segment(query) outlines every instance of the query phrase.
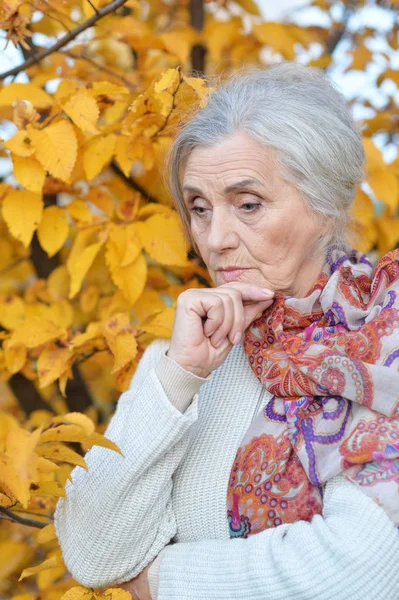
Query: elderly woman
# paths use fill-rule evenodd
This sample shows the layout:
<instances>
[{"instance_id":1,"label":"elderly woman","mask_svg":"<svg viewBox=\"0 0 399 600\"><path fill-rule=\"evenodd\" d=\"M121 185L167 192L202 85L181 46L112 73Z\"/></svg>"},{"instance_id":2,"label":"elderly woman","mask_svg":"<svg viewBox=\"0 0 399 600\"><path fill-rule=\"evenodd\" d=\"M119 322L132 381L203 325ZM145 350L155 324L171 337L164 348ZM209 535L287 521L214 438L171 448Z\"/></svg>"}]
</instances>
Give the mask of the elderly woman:
<instances>
[{"instance_id":1,"label":"elderly woman","mask_svg":"<svg viewBox=\"0 0 399 600\"><path fill-rule=\"evenodd\" d=\"M143 356L128 390L122 394L105 435L118 444L124 456L95 446L87 454L88 472L77 466L55 513L55 523L66 565L77 581L91 587L114 586L130 591L134 600L214 600L233 599L299 600L397 600L399 596L399 298L399 251L392 251L373 268L367 258L346 245L345 233L356 188L363 177L364 154L361 139L342 96L320 71L285 62L271 68L239 71L217 87L206 106L182 127L171 148L168 163L172 189L184 224L216 287L187 290L179 296L171 339L152 342Z\"/></svg>"}]
</instances>

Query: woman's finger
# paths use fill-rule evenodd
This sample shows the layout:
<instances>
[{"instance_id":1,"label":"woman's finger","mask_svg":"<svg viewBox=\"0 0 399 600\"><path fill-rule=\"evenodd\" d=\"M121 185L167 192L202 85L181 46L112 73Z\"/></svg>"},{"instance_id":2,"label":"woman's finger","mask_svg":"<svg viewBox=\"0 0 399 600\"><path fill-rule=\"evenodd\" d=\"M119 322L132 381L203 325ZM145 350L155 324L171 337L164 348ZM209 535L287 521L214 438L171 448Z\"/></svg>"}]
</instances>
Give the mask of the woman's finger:
<instances>
[{"instance_id":1,"label":"woman's finger","mask_svg":"<svg viewBox=\"0 0 399 600\"><path fill-rule=\"evenodd\" d=\"M244 316L245 320L244 331L252 322L261 317L262 313L274 302L273 298L265 301L249 304L244 307Z\"/></svg>"},{"instance_id":2,"label":"woman's finger","mask_svg":"<svg viewBox=\"0 0 399 600\"><path fill-rule=\"evenodd\" d=\"M204 334L208 337L213 335L223 323L225 316L225 308L222 296L215 293L210 294L204 293L198 295L198 300L203 317L205 317Z\"/></svg>"},{"instance_id":3,"label":"woman's finger","mask_svg":"<svg viewBox=\"0 0 399 600\"><path fill-rule=\"evenodd\" d=\"M234 308L234 303L232 298L230 294L221 294L221 299L223 303L224 309L224 317L220 325L211 337L211 343L215 348L219 348L224 340L228 337L233 327L234 323L235 312Z\"/></svg>"},{"instance_id":4,"label":"woman's finger","mask_svg":"<svg viewBox=\"0 0 399 600\"><path fill-rule=\"evenodd\" d=\"M274 296L274 292L267 288L262 288L256 285L239 282L229 282L231 283L224 284L215 289L219 291L228 290L237 290L241 295L243 303L261 301L272 298Z\"/></svg>"}]
</instances>

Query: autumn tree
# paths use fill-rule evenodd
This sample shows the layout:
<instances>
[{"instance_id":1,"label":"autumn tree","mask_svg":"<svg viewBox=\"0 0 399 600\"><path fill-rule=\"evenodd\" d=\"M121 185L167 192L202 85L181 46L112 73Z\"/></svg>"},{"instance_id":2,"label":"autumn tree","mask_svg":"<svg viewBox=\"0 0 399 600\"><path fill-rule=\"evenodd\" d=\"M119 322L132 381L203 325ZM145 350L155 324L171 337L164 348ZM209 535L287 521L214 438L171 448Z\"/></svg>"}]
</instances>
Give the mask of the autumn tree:
<instances>
[{"instance_id":1,"label":"autumn tree","mask_svg":"<svg viewBox=\"0 0 399 600\"><path fill-rule=\"evenodd\" d=\"M121 392L126 389L145 348L154 338L170 336L176 297L187 287L211 286L206 270L186 239L162 177L165 156L181 117L204 106L211 91L213 78L250 65L266 65L283 60L297 60L326 70L330 75L345 58L348 72L364 72L372 65L383 65L374 80L384 102L377 107L358 92L349 100L358 113L362 108L361 127L367 158L367 175L354 204L354 245L376 257L399 243L398 187L399 159L386 156L398 141L398 72L393 68L398 49L397 0L376 2L316 0L310 4L324 24L298 24L306 9L290 14L284 22L265 22L252 0L221 0L204 4L199 0L3 0L0 6L0 27L8 43L21 51L21 64L0 73L0 116L3 134L1 152L7 166L0 184L0 581L0 593L16 600L46 600L101 597L101 591L82 590L66 573L51 517L73 466L86 467L83 455L95 443L117 452L115 445L102 435ZM372 5L391 18L392 26L381 36L377 27L358 25L360 14ZM104 597L123 600L123 592L107 590Z\"/></svg>"}]
</instances>

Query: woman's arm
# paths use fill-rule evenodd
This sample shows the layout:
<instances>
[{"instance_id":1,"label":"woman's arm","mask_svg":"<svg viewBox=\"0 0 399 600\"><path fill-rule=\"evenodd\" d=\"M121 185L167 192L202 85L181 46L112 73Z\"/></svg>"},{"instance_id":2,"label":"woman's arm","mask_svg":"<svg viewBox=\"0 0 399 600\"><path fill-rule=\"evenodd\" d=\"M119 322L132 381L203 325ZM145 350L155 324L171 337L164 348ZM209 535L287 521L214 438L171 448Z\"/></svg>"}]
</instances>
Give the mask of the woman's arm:
<instances>
[{"instance_id":1,"label":"woman's arm","mask_svg":"<svg viewBox=\"0 0 399 600\"><path fill-rule=\"evenodd\" d=\"M154 575L159 567L159 579L155 587L150 573L150 587L153 591L153 600L253 600L397 600L399 596L399 531L380 506L339 475L327 484L324 499L323 517L315 516L310 524L302 521L263 531L246 539L208 540L191 543L178 543L165 548L150 568Z\"/></svg>"},{"instance_id":2,"label":"woman's arm","mask_svg":"<svg viewBox=\"0 0 399 600\"><path fill-rule=\"evenodd\" d=\"M115 413L104 435L118 444L122 454L100 447L93 446L86 455L87 470L77 466L71 473L72 483L68 481L65 488L67 498L58 500L54 518L57 534L67 568L78 582L89 587L101 587L126 581L139 574L157 555L176 533L176 524L171 501L172 477L184 454L189 440L188 431L197 418L198 393L201 385L211 377L202 378L186 371L165 355L167 342L157 340L147 349L140 362L128 390L120 396Z\"/></svg>"}]
</instances>

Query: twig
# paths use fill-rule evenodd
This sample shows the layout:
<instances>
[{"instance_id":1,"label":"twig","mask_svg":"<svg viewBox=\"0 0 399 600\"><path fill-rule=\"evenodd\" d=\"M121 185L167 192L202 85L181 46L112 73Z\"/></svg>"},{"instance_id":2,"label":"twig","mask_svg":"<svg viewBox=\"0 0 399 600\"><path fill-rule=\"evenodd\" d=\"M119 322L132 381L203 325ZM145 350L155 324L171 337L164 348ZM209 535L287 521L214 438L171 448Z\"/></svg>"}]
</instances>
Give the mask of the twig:
<instances>
[{"instance_id":1,"label":"twig","mask_svg":"<svg viewBox=\"0 0 399 600\"><path fill-rule=\"evenodd\" d=\"M0 75L0 81L5 79L6 77L15 75L23 71L36 64L49 55L63 47L78 36L81 33L93 25L103 17L119 8L127 2L127 0L114 0L99 10L98 12L65 35L54 44L48 48L40 52L34 57L32 57L25 61L20 65L1 74Z\"/></svg>"},{"instance_id":2,"label":"twig","mask_svg":"<svg viewBox=\"0 0 399 600\"><path fill-rule=\"evenodd\" d=\"M13 268L17 266L23 262L29 260L29 257L21 257L14 262L8 265L2 269L0 271L0 275L2 275L8 271L13 269Z\"/></svg>"},{"instance_id":3,"label":"twig","mask_svg":"<svg viewBox=\"0 0 399 600\"><path fill-rule=\"evenodd\" d=\"M144 198L148 200L148 202L152 202L159 203L156 197L152 195L136 181L133 178L127 177L125 175L116 163L114 161L111 163L111 167L117 175L121 177L126 184L131 188L140 193Z\"/></svg>"},{"instance_id":4,"label":"twig","mask_svg":"<svg viewBox=\"0 0 399 600\"><path fill-rule=\"evenodd\" d=\"M121 75L95 61L95 60L89 57L84 54L76 54L65 50L59 53L63 54L75 60L79 59L87 61L98 69L108 74L116 79L118 79L130 90L128 91L132 91L137 88Z\"/></svg>"},{"instance_id":5,"label":"twig","mask_svg":"<svg viewBox=\"0 0 399 600\"><path fill-rule=\"evenodd\" d=\"M326 44L326 50L331 57L340 42L347 32L347 28L348 22L355 8L355 0L349 0L348 4L345 8L341 27L333 31Z\"/></svg>"},{"instance_id":6,"label":"twig","mask_svg":"<svg viewBox=\"0 0 399 600\"><path fill-rule=\"evenodd\" d=\"M176 107L176 96L179 89L182 83L181 73L181 69L179 65L178 69L179 75L179 81L176 88L173 93L172 96L173 100L172 101L172 105L168 114L167 115L163 124L157 132L153 134L152 138L157 138L165 129L171 116L173 112Z\"/></svg>"},{"instance_id":7,"label":"twig","mask_svg":"<svg viewBox=\"0 0 399 600\"><path fill-rule=\"evenodd\" d=\"M47 12L47 17L57 22L69 33L71 30L62 20L55 16L50 14L51 13ZM33 8L35 11L36 9L36 7L34 3L32 2L28 2L27 4ZM50 10L56 10L51 8L53 7L50 7ZM47 1L46 4L48 4Z\"/></svg>"},{"instance_id":8,"label":"twig","mask_svg":"<svg viewBox=\"0 0 399 600\"><path fill-rule=\"evenodd\" d=\"M93 10L97 13L98 13L98 11L97 7L95 7L91 1L92 0L87 0Z\"/></svg>"},{"instance_id":9,"label":"twig","mask_svg":"<svg viewBox=\"0 0 399 600\"><path fill-rule=\"evenodd\" d=\"M45 527L53 521L51 521L48 523L24 518L17 515L11 511L3 507L0 507L0 512L9 517L5 520L9 520L20 524L27 525L32 527L41 528Z\"/></svg>"}]
</instances>

